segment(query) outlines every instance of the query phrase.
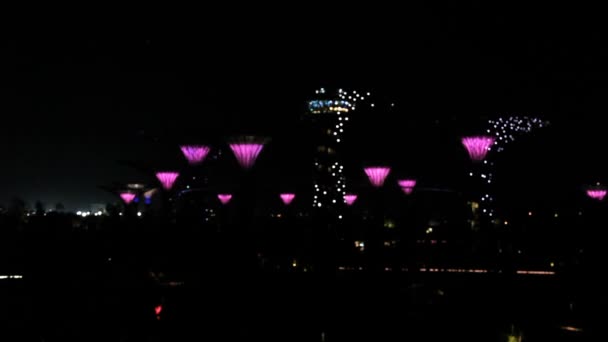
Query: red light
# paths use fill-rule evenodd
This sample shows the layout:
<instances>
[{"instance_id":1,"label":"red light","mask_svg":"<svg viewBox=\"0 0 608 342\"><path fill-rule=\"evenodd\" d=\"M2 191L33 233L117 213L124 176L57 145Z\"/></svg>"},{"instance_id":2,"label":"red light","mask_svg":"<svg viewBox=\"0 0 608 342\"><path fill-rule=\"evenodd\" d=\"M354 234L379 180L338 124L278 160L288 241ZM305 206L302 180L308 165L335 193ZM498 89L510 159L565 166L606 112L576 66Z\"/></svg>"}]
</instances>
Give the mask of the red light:
<instances>
[{"instance_id":1,"label":"red light","mask_svg":"<svg viewBox=\"0 0 608 342\"><path fill-rule=\"evenodd\" d=\"M159 305L154 308L155 313L157 316L160 315L161 311L162 313L162 305Z\"/></svg>"}]
</instances>

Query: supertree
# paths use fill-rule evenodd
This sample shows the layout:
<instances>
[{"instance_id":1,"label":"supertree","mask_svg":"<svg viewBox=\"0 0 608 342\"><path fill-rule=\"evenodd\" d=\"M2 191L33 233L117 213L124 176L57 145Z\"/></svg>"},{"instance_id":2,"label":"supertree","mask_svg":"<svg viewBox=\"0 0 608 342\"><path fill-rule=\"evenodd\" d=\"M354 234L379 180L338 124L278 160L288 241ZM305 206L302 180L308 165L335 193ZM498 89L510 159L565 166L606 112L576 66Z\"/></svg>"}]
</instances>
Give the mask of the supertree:
<instances>
[{"instance_id":1,"label":"supertree","mask_svg":"<svg viewBox=\"0 0 608 342\"><path fill-rule=\"evenodd\" d=\"M382 187L388 174L390 173L391 169L390 167L380 166L374 166L370 167L365 167L364 170L369 179L370 183L375 187Z\"/></svg>"},{"instance_id":2,"label":"supertree","mask_svg":"<svg viewBox=\"0 0 608 342\"><path fill-rule=\"evenodd\" d=\"M268 141L268 139L263 137L247 136L240 136L233 139L228 143L235 156L240 166L244 169L249 169L253 167L257 158L262 150L264 146Z\"/></svg>"},{"instance_id":3,"label":"supertree","mask_svg":"<svg viewBox=\"0 0 608 342\"><path fill-rule=\"evenodd\" d=\"M398 183L403 192L408 195L412 193L414 188L416 185L416 180L410 179L406 179L402 180L398 180Z\"/></svg>"},{"instance_id":4,"label":"supertree","mask_svg":"<svg viewBox=\"0 0 608 342\"><path fill-rule=\"evenodd\" d=\"M284 204L287 205L291 204L295 197L295 194L293 193L284 193L280 194L280 196L281 199Z\"/></svg>"},{"instance_id":5,"label":"supertree","mask_svg":"<svg viewBox=\"0 0 608 342\"><path fill-rule=\"evenodd\" d=\"M608 192L608 191L604 189L594 188L595 189L590 189L586 190L586 192L587 196L593 199L598 200L600 201L604 199Z\"/></svg>"},{"instance_id":6,"label":"supertree","mask_svg":"<svg viewBox=\"0 0 608 342\"><path fill-rule=\"evenodd\" d=\"M309 122L313 139L315 141L313 177L313 200L312 205L318 215L322 215L331 212L334 217L340 217L343 209L342 197L347 193L347 184L343 150L344 138L349 125L349 120L353 118L353 113L358 110L368 110L364 105L371 101L371 93L353 90L319 88L315 92L314 98L308 102L308 108L305 118Z\"/></svg>"},{"instance_id":7,"label":"supertree","mask_svg":"<svg viewBox=\"0 0 608 342\"><path fill-rule=\"evenodd\" d=\"M470 172L471 177L479 177L479 181L483 186L483 190L480 196L480 206L481 212L489 217L493 217L495 212L492 204L495 200L491 190L491 185L494 180L494 175L495 159L497 155L503 152L509 144L515 141L520 137L532 133L534 130L548 126L549 122L536 117L512 115L514 116L503 116L496 119L491 119L487 121L486 134L494 139L491 148L495 153L489 155L480 161L477 172Z\"/></svg>"},{"instance_id":8,"label":"supertree","mask_svg":"<svg viewBox=\"0 0 608 342\"><path fill-rule=\"evenodd\" d=\"M472 136L470 137L463 137L461 141L468 153L470 157L474 162L478 162L484 160L488 152L491 148L495 141L494 137L488 136Z\"/></svg>"},{"instance_id":9,"label":"supertree","mask_svg":"<svg viewBox=\"0 0 608 342\"><path fill-rule=\"evenodd\" d=\"M210 147L205 145L181 145L180 148L184 156L188 161L190 165L196 165L202 163L210 152Z\"/></svg>"},{"instance_id":10,"label":"supertree","mask_svg":"<svg viewBox=\"0 0 608 342\"><path fill-rule=\"evenodd\" d=\"M171 171L163 171L161 172L157 172L156 175L157 179L158 179L165 190L170 191L179 175L179 172Z\"/></svg>"},{"instance_id":11,"label":"supertree","mask_svg":"<svg viewBox=\"0 0 608 342\"><path fill-rule=\"evenodd\" d=\"M221 203L224 205L228 204L232 198L232 194L218 194L217 196Z\"/></svg>"},{"instance_id":12,"label":"supertree","mask_svg":"<svg viewBox=\"0 0 608 342\"><path fill-rule=\"evenodd\" d=\"M352 206L357 199L358 195L354 194L347 194L343 196L345 204L349 206Z\"/></svg>"},{"instance_id":13,"label":"supertree","mask_svg":"<svg viewBox=\"0 0 608 342\"><path fill-rule=\"evenodd\" d=\"M124 202L128 205L129 204L135 199L136 195L136 194L129 192L121 192L119 195Z\"/></svg>"}]
</instances>

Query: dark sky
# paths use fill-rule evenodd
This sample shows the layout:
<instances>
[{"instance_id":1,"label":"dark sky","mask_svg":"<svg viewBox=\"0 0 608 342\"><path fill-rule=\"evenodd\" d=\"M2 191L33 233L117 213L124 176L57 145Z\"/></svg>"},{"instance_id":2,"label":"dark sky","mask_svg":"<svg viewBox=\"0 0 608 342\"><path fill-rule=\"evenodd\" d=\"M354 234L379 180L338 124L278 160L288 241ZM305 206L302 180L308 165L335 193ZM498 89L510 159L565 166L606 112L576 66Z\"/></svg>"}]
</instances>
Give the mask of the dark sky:
<instances>
[{"instance_id":1,"label":"dark sky","mask_svg":"<svg viewBox=\"0 0 608 342\"><path fill-rule=\"evenodd\" d=\"M540 115L553 121L552 127L504 157L513 183L523 188L535 187L539 196L545 191L576 187L588 182L605 179L603 118L606 112L608 43L590 10L549 12L545 9L515 9L463 6L451 8L410 8L345 14L337 21L329 12L294 12L287 15L206 14L189 27L178 20L130 27L112 34L77 29L60 33L40 31L30 35L14 36L4 42L0 80L0 111L4 119L0 129L0 140L4 154L0 176L0 204L17 195L32 203L39 198L48 205L60 201L72 209L116 199L96 187L116 181L152 180L119 162L124 160L156 161L176 151L171 149L181 140L210 142L215 145L231 134L249 132L273 136L273 158L298 166L299 144L306 135L299 120L305 101L319 85L369 90L395 104L397 109L372 118L358 118L350 137L361 153L361 160L384 159L402 169L426 175L430 182L454 181L449 172L451 163L464 162L456 137L460 134L477 131L481 117L491 117L503 113Z\"/></svg>"}]
</instances>

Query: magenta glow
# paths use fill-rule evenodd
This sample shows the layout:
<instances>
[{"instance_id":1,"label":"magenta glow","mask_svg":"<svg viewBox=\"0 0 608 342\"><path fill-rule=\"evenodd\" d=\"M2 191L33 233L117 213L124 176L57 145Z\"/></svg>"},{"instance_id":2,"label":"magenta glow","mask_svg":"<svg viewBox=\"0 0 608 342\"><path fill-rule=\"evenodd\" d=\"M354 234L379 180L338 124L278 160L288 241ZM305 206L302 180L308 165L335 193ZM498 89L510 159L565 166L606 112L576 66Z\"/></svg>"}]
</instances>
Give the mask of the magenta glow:
<instances>
[{"instance_id":1,"label":"magenta glow","mask_svg":"<svg viewBox=\"0 0 608 342\"><path fill-rule=\"evenodd\" d=\"M202 145L185 145L180 147L181 150L187 160L188 160L189 164L194 165L202 163L205 159L210 151L210 147Z\"/></svg>"},{"instance_id":2,"label":"magenta glow","mask_svg":"<svg viewBox=\"0 0 608 342\"><path fill-rule=\"evenodd\" d=\"M488 152L494 143L495 142L495 138L488 136L474 136L470 137L462 137L462 143L466 149L470 157L474 161L482 161L486 156Z\"/></svg>"},{"instance_id":3,"label":"magenta glow","mask_svg":"<svg viewBox=\"0 0 608 342\"><path fill-rule=\"evenodd\" d=\"M291 193L283 193L279 195L284 204L287 205L291 204L291 203L294 199L295 198L295 194Z\"/></svg>"},{"instance_id":4,"label":"magenta glow","mask_svg":"<svg viewBox=\"0 0 608 342\"><path fill-rule=\"evenodd\" d=\"M170 190L173 186L176 180L180 173L176 172L169 171L167 172L160 172L156 173L156 176L165 190Z\"/></svg>"},{"instance_id":5,"label":"magenta glow","mask_svg":"<svg viewBox=\"0 0 608 342\"><path fill-rule=\"evenodd\" d=\"M354 194L347 194L343 196L345 203L349 206L353 205L354 203L357 199L358 195Z\"/></svg>"},{"instance_id":6,"label":"magenta glow","mask_svg":"<svg viewBox=\"0 0 608 342\"><path fill-rule=\"evenodd\" d=\"M403 180L398 180L398 183L404 193L408 195L412 193L416 184L416 180L409 179L405 179Z\"/></svg>"},{"instance_id":7,"label":"magenta glow","mask_svg":"<svg viewBox=\"0 0 608 342\"><path fill-rule=\"evenodd\" d=\"M259 154L262 150L265 144L257 143L231 143L229 145L235 155L240 166L245 169L250 169L254 164Z\"/></svg>"},{"instance_id":8,"label":"magenta glow","mask_svg":"<svg viewBox=\"0 0 608 342\"><path fill-rule=\"evenodd\" d=\"M587 190L587 194L590 198L598 200L603 200L607 193L607 190L603 190L595 189L593 190Z\"/></svg>"},{"instance_id":9,"label":"magenta glow","mask_svg":"<svg viewBox=\"0 0 608 342\"><path fill-rule=\"evenodd\" d=\"M411 195L409 194L413 193L414 188L412 187L401 187L401 190L407 195Z\"/></svg>"},{"instance_id":10,"label":"magenta glow","mask_svg":"<svg viewBox=\"0 0 608 342\"><path fill-rule=\"evenodd\" d=\"M390 167L365 167L364 170L368 177L372 185L376 187L380 187L383 185L386 178L390 172Z\"/></svg>"},{"instance_id":11,"label":"magenta glow","mask_svg":"<svg viewBox=\"0 0 608 342\"><path fill-rule=\"evenodd\" d=\"M416 180L406 179L404 180L398 180L398 182L399 186L403 188L403 187L412 188L416 186Z\"/></svg>"},{"instance_id":12,"label":"magenta glow","mask_svg":"<svg viewBox=\"0 0 608 342\"><path fill-rule=\"evenodd\" d=\"M136 195L132 193L126 192L122 192L124 193L120 193L120 196L123 201L127 204L129 204L135 199Z\"/></svg>"},{"instance_id":13,"label":"magenta glow","mask_svg":"<svg viewBox=\"0 0 608 342\"><path fill-rule=\"evenodd\" d=\"M223 205L225 205L229 203L232 197L232 195L230 194L218 194L217 196L220 201Z\"/></svg>"}]
</instances>

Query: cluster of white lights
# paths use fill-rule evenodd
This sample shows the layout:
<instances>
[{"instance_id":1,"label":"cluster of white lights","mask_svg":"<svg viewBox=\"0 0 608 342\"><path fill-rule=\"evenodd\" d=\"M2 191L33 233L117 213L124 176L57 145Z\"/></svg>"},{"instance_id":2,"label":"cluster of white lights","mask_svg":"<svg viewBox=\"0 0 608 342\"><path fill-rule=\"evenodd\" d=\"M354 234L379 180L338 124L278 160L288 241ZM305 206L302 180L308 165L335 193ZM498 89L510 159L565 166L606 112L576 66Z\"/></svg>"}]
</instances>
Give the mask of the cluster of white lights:
<instances>
[{"instance_id":1,"label":"cluster of white lights","mask_svg":"<svg viewBox=\"0 0 608 342\"><path fill-rule=\"evenodd\" d=\"M535 117L519 116L512 116L508 117L502 117L495 120L488 120L489 127L487 130L488 133L497 137L494 143L496 152L501 152L504 150L504 146L510 142L513 142L519 136L530 133L533 130L537 128L543 128L550 123Z\"/></svg>"},{"instance_id":2,"label":"cluster of white lights","mask_svg":"<svg viewBox=\"0 0 608 342\"><path fill-rule=\"evenodd\" d=\"M77 211L76 214L78 216L85 217L93 215L94 216L102 216L103 214L103 212L101 211L99 211L92 213L89 211Z\"/></svg>"},{"instance_id":3,"label":"cluster of white lights","mask_svg":"<svg viewBox=\"0 0 608 342\"><path fill-rule=\"evenodd\" d=\"M515 141L517 137L531 133L534 129L541 128L548 126L549 122L536 117L520 116L509 116L488 120L488 127L485 133L496 137L493 150L497 152L502 152L509 143ZM480 172L479 176L484 184L492 184L493 178L493 170L494 162L486 160L484 160L482 167L484 171ZM487 192L481 199L485 208L481 211L492 218L495 213L490 204L494 199ZM474 175L471 171L470 176Z\"/></svg>"}]
</instances>

